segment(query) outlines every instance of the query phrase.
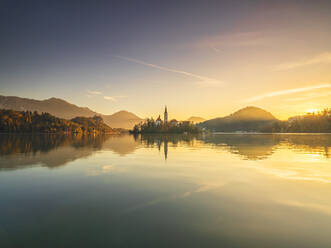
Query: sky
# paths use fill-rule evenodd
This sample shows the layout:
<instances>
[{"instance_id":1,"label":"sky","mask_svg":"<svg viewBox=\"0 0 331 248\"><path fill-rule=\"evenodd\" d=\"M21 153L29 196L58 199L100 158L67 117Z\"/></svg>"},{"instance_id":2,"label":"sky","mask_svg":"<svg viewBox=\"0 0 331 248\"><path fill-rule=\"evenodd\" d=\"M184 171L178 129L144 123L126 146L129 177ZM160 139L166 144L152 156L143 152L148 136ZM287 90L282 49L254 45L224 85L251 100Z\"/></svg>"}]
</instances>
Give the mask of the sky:
<instances>
[{"instance_id":1,"label":"sky","mask_svg":"<svg viewBox=\"0 0 331 248\"><path fill-rule=\"evenodd\" d=\"M52 97L61 98L71 103L105 114L111 114L120 110L127 110L141 117L155 117L168 106L169 118L185 119L191 116L200 116L207 119L224 116L246 106L256 106L266 109L280 119L326 108L331 106L331 1L207 1L172 1L124 1L30 1L2 0L0 11L0 95L11 95L42 100Z\"/></svg>"}]
</instances>

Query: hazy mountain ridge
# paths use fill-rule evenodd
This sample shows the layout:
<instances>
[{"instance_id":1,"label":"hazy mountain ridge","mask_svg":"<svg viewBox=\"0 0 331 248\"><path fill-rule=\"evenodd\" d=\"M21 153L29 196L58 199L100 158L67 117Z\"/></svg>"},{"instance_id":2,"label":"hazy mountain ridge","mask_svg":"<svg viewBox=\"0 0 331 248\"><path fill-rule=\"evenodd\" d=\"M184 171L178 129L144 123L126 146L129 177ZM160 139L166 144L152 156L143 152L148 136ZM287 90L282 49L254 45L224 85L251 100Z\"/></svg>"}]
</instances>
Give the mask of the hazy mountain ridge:
<instances>
[{"instance_id":1,"label":"hazy mountain ridge","mask_svg":"<svg viewBox=\"0 0 331 248\"><path fill-rule=\"evenodd\" d=\"M263 109L256 107L252 106L248 106L237 111L230 115L225 117L226 118L229 120L276 120L276 118L269 112Z\"/></svg>"},{"instance_id":2,"label":"hazy mountain ridge","mask_svg":"<svg viewBox=\"0 0 331 248\"><path fill-rule=\"evenodd\" d=\"M96 115L101 116L106 124L113 128L123 128L128 129L132 128L136 124L143 120L134 114L127 111L120 111L111 115L106 115L100 114L86 107L80 107L76 105L70 103L62 99L56 98L51 98L44 100L39 100L24 98L13 96L0 96L0 109L9 109L19 111L29 111L46 112L57 117L69 120L78 116L85 117L92 117Z\"/></svg>"},{"instance_id":3,"label":"hazy mountain ridge","mask_svg":"<svg viewBox=\"0 0 331 248\"><path fill-rule=\"evenodd\" d=\"M201 117L196 116L192 116L185 121L188 121L195 123L198 123L206 121L207 120Z\"/></svg>"},{"instance_id":4,"label":"hazy mountain ridge","mask_svg":"<svg viewBox=\"0 0 331 248\"><path fill-rule=\"evenodd\" d=\"M97 114L97 113L93 111L86 107L79 107L64 100L57 98L51 98L44 100L39 100L24 98L13 96L0 96L0 109L9 109L19 111L29 111L46 112L57 117L67 119L71 119L78 116L91 117Z\"/></svg>"},{"instance_id":5,"label":"hazy mountain ridge","mask_svg":"<svg viewBox=\"0 0 331 248\"><path fill-rule=\"evenodd\" d=\"M140 123L143 119L132 113L127 111L122 110L111 115L101 115L105 122L106 123L112 127L115 128L117 128L132 129L134 125Z\"/></svg>"},{"instance_id":6,"label":"hazy mountain ridge","mask_svg":"<svg viewBox=\"0 0 331 248\"><path fill-rule=\"evenodd\" d=\"M261 127L274 122L278 120L270 113L260 108L256 107L249 106L241 109L227 116L213 119L198 124L198 126L209 129L215 131L225 132L240 131L259 131Z\"/></svg>"}]
</instances>

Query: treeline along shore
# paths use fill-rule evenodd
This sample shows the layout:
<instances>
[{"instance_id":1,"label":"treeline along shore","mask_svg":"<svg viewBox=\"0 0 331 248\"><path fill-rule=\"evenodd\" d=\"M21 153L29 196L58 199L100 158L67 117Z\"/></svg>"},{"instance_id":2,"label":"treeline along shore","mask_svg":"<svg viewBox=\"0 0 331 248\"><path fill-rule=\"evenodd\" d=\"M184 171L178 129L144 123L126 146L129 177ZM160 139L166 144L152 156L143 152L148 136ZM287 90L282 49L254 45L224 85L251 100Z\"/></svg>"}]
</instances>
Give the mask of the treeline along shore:
<instances>
[{"instance_id":1,"label":"treeline along shore","mask_svg":"<svg viewBox=\"0 0 331 248\"><path fill-rule=\"evenodd\" d=\"M331 133L331 109L324 109L323 111L292 117L285 121L279 120L268 112L262 109L254 107L247 107L225 117L212 119L198 124L197 126L204 130L208 130L214 132L239 132L237 131L248 132L273 133Z\"/></svg>"},{"instance_id":2,"label":"treeline along shore","mask_svg":"<svg viewBox=\"0 0 331 248\"><path fill-rule=\"evenodd\" d=\"M6 110L0 109L0 132L7 133L29 133L33 132L48 133L81 133L85 134L98 133L116 133L120 132L114 129L113 129L104 123L102 118L100 116L88 117L77 117L70 120L61 119L51 115L48 113L42 113L27 111L22 111Z\"/></svg>"},{"instance_id":3,"label":"treeline along shore","mask_svg":"<svg viewBox=\"0 0 331 248\"><path fill-rule=\"evenodd\" d=\"M326 109L322 111L315 113L307 113L306 115L298 116L290 118L286 121L279 121L279 120L272 122L267 125L261 127L260 130L261 132L282 133L331 133L331 109Z\"/></svg>"},{"instance_id":4,"label":"treeline along shore","mask_svg":"<svg viewBox=\"0 0 331 248\"><path fill-rule=\"evenodd\" d=\"M189 121L178 121L174 120L167 122L152 119L147 119L134 127L130 132L136 134L150 134L148 133L168 134L199 133L203 131L220 132L236 132L240 131L245 132L278 133L331 133L331 109L326 109L316 113L310 113L300 116L292 117L285 121L278 120L267 112L261 109L248 107L226 117L217 118L202 122L196 125ZM5 133L32 133L36 132L43 133L77 133L86 134L107 133L116 134L124 131L119 129L114 129L105 124L101 116L96 115L92 117L76 117L69 120L56 117L46 112L42 113L29 111L20 111L0 109L0 132Z\"/></svg>"},{"instance_id":5,"label":"treeline along shore","mask_svg":"<svg viewBox=\"0 0 331 248\"><path fill-rule=\"evenodd\" d=\"M151 117L151 119L147 119L146 121L141 123L134 126L133 130L131 130L131 133L136 134L152 134L156 133L160 134L162 133L167 134L171 134L196 133L200 133L201 129L192 123L188 121L178 122L166 122L168 123L154 121Z\"/></svg>"}]
</instances>

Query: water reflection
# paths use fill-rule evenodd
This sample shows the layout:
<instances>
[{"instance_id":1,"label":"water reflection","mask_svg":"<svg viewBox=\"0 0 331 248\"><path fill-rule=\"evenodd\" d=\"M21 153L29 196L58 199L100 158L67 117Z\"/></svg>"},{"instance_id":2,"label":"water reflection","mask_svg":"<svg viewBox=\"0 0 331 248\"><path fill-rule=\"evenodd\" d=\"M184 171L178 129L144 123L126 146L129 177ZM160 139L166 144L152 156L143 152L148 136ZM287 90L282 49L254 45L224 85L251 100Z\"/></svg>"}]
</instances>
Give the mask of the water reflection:
<instances>
[{"instance_id":1,"label":"water reflection","mask_svg":"<svg viewBox=\"0 0 331 248\"><path fill-rule=\"evenodd\" d=\"M168 144L171 144L172 148L180 145L183 146L194 146L196 139L199 135L186 135L180 134L166 135L152 134L150 135L146 135L134 136L135 140L139 140L144 147L153 147L157 146L157 147L160 152L162 145L163 147L164 156L165 160L166 160L168 156Z\"/></svg>"},{"instance_id":2,"label":"water reflection","mask_svg":"<svg viewBox=\"0 0 331 248\"><path fill-rule=\"evenodd\" d=\"M69 135L47 134L36 134L32 135L28 134L24 135L14 134L0 134L0 169L16 169L39 165L51 168L59 167L80 158L87 157L100 150L109 150L121 155L125 155L134 152L139 144L131 137L127 135Z\"/></svg>"},{"instance_id":3,"label":"water reflection","mask_svg":"<svg viewBox=\"0 0 331 248\"><path fill-rule=\"evenodd\" d=\"M174 147L179 146L199 147L200 148L207 147L215 149L225 150L229 152L240 156L240 158L248 160L260 160L265 159L272 155L277 149L284 148L295 150L299 152L322 154L325 158L330 158L329 150L331 146L331 135L327 134L236 134L218 133L220 134L196 135L149 135L135 136L135 140L139 141L146 147L157 147L160 151L163 145L165 160L168 155L168 146Z\"/></svg>"},{"instance_id":4,"label":"water reflection","mask_svg":"<svg viewBox=\"0 0 331 248\"><path fill-rule=\"evenodd\" d=\"M142 135L138 136L124 135L99 135L93 136L85 135L81 136L77 135L47 135L43 134L35 135L14 135L0 134L0 169L15 169L38 165L44 166L52 168L64 165L79 158L87 157L100 150L107 151L111 151L122 156L134 153L138 149L142 147L155 148L163 152L165 161L170 156L172 148L177 146L188 147L208 148L226 151L239 156L241 159L250 160L262 160L267 158L273 154L277 149L289 149L297 152L315 154L319 154L330 159L331 135L327 135L271 134L221 134L199 135Z\"/></svg>"},{"instance_id":5,"label":"water reflection","mask_svg":"<svg viewBox=\"0 0 331 248\"><path fill-rule=\"evenodd\" d=\"M212 134L203 136L177 135L155 135L133 136L129 135L107 136L0 135L0 196L0 242L2 247L145 247L330 247L331 239L329 232L331 225L331 171L329 154L331 135L310 135ZM58 169L44 169L39 166ZM32 166L36 168L22 170Z\"/></svg>"},{"instance_id":6,"label":"water reflection","mask_svg":"<svg viewBox=\"0 0 331 248\"><path fill-rule=\"evenodd\" d=\"M199 138L203 142L217 147L221 147L231 152L232 153L240 155L242 159L255 160L266 159L276 151L279 147L286 147L289 149L294 149L298 151L309 153L318 153L322 154L329 159L329 150L331 146L331 135L327 134L211 134Z\"/></svg>"}]
</instances>

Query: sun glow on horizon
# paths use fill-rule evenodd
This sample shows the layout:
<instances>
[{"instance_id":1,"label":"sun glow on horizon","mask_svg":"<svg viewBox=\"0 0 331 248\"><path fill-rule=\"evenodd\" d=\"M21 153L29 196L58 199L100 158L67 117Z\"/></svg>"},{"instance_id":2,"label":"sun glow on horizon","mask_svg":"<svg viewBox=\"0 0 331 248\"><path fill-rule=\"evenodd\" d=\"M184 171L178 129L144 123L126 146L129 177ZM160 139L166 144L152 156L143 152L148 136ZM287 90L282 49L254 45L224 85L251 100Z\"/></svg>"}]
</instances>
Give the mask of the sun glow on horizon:
<instances>
[{"instance_id":1,"label":"sun glow on horizon","mask_svg":"<svg viewBox=\"0 0 331 248\"><path fill-rule=\"evenodd\" d=\"M306 112L307 113L311 114L316 113L320 112L319 111L319 110L315 108L310 108L312 109L307 109Z\"/></svg>"}]
</instances>

